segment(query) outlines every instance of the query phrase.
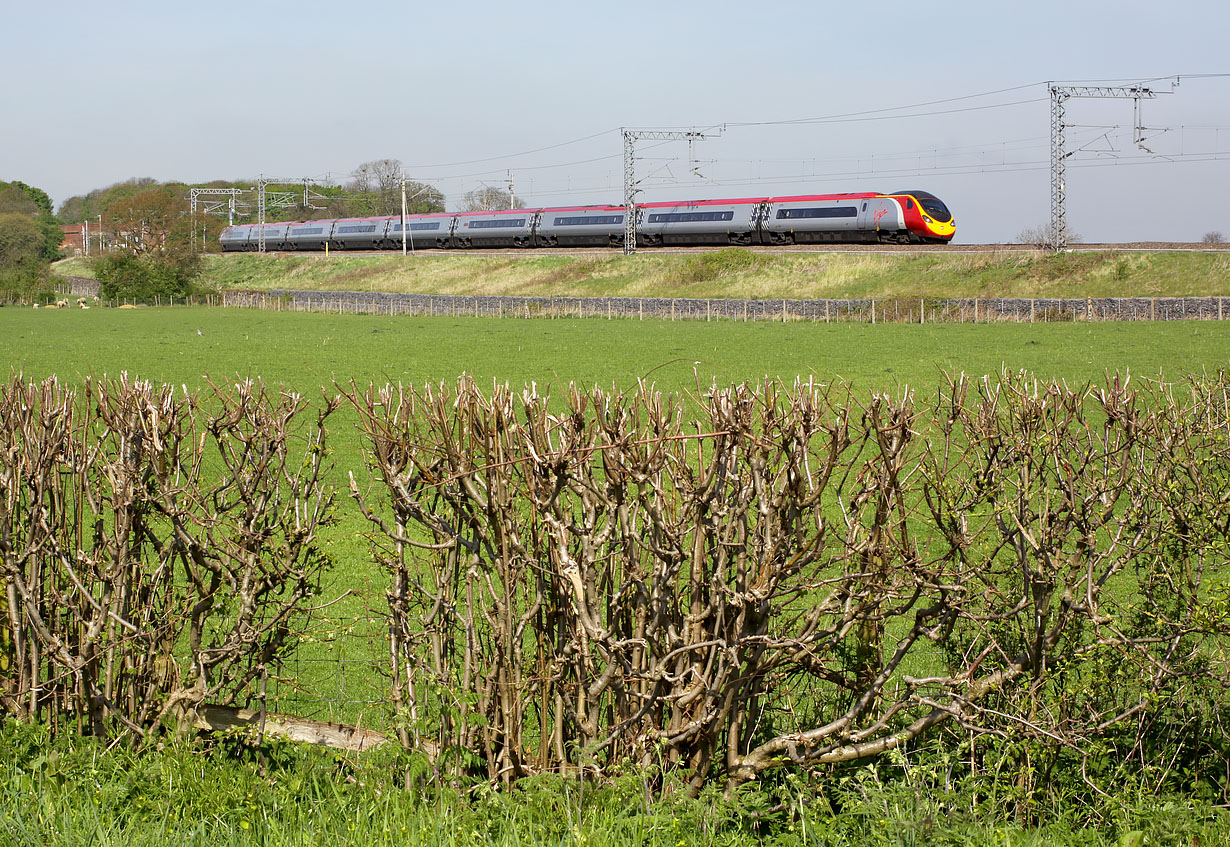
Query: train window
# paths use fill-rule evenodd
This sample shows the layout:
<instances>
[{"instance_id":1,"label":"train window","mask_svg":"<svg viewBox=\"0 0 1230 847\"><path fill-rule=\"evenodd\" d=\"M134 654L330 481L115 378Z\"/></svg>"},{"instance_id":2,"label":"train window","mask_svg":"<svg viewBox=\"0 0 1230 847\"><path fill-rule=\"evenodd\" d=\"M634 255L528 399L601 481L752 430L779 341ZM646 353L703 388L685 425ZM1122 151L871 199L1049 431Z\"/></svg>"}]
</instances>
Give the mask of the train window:
<instances>
[{"instance_id":1,"label":"train window","mask_svg":"<svg viewBox=\"0 0 1230 847\"><path fill-rule=\"evenodd\" d=\"M733 211L723 211L720 212L661 213L649 215L649 223L655 223L704 222L729 221L733 219Z\"/></svg>"},{"instance_id":2,"label":"train window","mask_svg":"<svg viewBox=\"0 0 1230 847\"><path fill-rule=\"evenodd\" d=\"M865 201L862 205L862 211L866 212L868 204Z\"/></svg>"},{"instance_id":3,"label":"train window","mask_svg":"<svg viewBox=\"0 0 1230 847\"><path fill-rule=\"evenodd\" d=\"M300 236L319 235L323 233L323 227L315 227L313 228L306 228L294 229L292 232L293 235Z\"/></svg>"},{"instance_id":4,"label":"train window","mask_svg":"<svg viewBox=\"0 0 1230 847\"><path fill-rule=\"evenodd\" d=\"M859 211L854 207L837 206L835 207L779 209L777 213L777 219L834 218L856 217Z\"/></svg>"},{"instance_id":5,"label":"train window","mask_svg":"<svg viewBox=\"0 0 1230 847\"><path fill-rule=\"evenodd\" d=\"M466 223L471 228L495 228L518 227L523 227L527 221L523 218L518 219L473 220Z\"/></svg>"},{"instance_id":6,"label":"train window","mask_svg":"<svg viewBox=\"0 0 1230 847\"><path fill-rule=\"evenodd\" d=\"M618 224L623 223L623 215L608 215L604 216L590 216L558 217L554 218L553 225L558 226L605 225Z\"/></svg>"},{"instance_id":7,"label":"train window","mask_svg":"<svg viewBox=\"0 0 1230 847\"><path fill-rule=\"evenodd\" d=\"M434 231L440 229L440 222L411 222L408 227L408 231ZM399 223L394 225L391 231L396 232L402 231L402 225Z\"/></svg>"},{"instance_id":8,"label":"train window","mask_svg":"<svg viewBox=\"0 0 1230 847\"><path fill-rule=\"evenodd\" d=\"M338 234L361 233L373 233L377 227L374 223L369 225L358 225L338 227L336 231Z\"/></svg>"},{"instance_id":9,"label":"train window","mask_svg":"<svg viewBox=\"0 0 1230 847\"><path fill-rule=\"evenodd\" d=\"M914 204L912 198L907 198L905 206L907 210L911 210L914 208Z\"/></svg>"}]
</instances>

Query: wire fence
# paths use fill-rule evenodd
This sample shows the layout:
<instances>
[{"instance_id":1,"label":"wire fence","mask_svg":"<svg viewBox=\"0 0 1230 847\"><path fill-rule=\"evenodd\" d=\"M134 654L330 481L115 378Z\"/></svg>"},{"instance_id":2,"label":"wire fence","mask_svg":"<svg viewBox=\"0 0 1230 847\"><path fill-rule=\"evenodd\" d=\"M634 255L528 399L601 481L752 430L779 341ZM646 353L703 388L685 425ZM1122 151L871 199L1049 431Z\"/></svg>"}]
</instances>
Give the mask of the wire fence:
<instances>
[{"instance_id":1,"label":"wire fence","mask_svg":"<svg viewBox=\"0 0 1230 847\"><path fill-rule=\"evenodd\" d=\"M223 291L216 299L222 307L341 314L368 314L442 317L628 319L686 321L928 323L1224 320L1228 311L1226 297L1043 298L752 299L604 297L555 297L409 294L404 293L284 290L250 291Z\"/></svg>"},{"instance_id":2,"label":"wire fence","mask_svg":"<svg viewBox=\"0 0 1230 847\"><path fill-rule=\"evenodd\" d=\"M276 667L270 667L265 689L266 708L271 712L309 719L383 729L390 715L389 660L386 620L373 616L351 617L314 617L310 636ZM247 706L258 709L259 701L254 698Z\"/></svg>"},{"instance_id":3,"label":"wire fence","mask_svg":"<svg viewBox=\"0 0 1230 847\"><path fill-rule=\"evenodd\" d=\"M156 297L146 301L103 301L99 305L209 306L334 314L367 314L440 317L643 319L686 321L932 323L1225 320L1230 312L1226 297L974 298L800 299L659 298L647 297L562 297L465 295L275 289L271 290L231 290L191 297ZM96 280L69 276L56 289L64 298L95 298L99 293Z\"/></svg>"}]
</instances>

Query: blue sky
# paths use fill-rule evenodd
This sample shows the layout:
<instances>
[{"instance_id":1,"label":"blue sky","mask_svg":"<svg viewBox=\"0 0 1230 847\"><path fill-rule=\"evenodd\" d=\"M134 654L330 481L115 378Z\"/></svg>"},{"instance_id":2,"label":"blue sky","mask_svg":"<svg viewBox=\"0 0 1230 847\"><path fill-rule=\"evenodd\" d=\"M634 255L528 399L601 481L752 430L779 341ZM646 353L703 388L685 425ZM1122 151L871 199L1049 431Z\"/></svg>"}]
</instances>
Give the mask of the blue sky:
<instances>
[{"instance_id":1,"label":"blue sky","mask_svg":"<svg viewBox=\"0 0 1230 847\"><path fill-rule=\"evenodd\" d=\"M638 166L646 200L918 188L932 191L954 208L960 241L1010 241L1025 227L1045 225L1049 215L1049 111L1044 80L1126 82L1182 74L1180 87L1143 107L1152 157L1133 146L1131 101L1071 101L1068 112L1070 147L1069 226L1088 240L1194 240L1213 228L1230 235L1230 217L1220 197L1230 186L1230 78L1198 78L1202 74L1230 73L1230 5L1218 2L1154 3L860 3L612 2L325 3L190 4L145 2L21 4L6 10L0 103L7 127L0 136L0 178L39 185L57 200L134 176L195 181L254 178L257 174L342 179L361 161L400 158L411 178L434 182L453 201L480 184L501 185L512 170L518 194L539 205L622 200L621 126L728 126L722 136L697 145L693 163L686 144L641 145ZM789 122L871 112L837 120Z\"/></svg>"}]
</instances>

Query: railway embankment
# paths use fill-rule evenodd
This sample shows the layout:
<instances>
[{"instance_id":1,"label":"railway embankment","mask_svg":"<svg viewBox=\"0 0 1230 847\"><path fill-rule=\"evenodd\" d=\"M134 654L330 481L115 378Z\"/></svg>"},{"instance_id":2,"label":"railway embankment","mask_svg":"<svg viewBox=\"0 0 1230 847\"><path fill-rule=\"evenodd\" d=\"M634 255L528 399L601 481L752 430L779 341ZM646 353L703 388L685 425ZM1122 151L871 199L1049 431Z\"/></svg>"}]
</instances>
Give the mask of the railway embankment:
<instances>
[{"instance_id":1,"label":"railway embankment","mask_svg":"<svg viewBox=\"0 0 1230 847\"><path fill-rule=\"evenodd\" d=\"M414 255L369 253L208 255L201 283L214 290L301 290L490 297L609 297L772 300L787 299L1022 298L1026 299L1145 298L1230 296L1230 252L1110 246L1057 254L1036 250L991 246L983 248L908 250L763 251L739 248L640 253L629 258L611 251L445 253L427 250ZM64 277L91 277L87 260L73 259L59 263L55 270Z\"/></svg>"}]
</instances>

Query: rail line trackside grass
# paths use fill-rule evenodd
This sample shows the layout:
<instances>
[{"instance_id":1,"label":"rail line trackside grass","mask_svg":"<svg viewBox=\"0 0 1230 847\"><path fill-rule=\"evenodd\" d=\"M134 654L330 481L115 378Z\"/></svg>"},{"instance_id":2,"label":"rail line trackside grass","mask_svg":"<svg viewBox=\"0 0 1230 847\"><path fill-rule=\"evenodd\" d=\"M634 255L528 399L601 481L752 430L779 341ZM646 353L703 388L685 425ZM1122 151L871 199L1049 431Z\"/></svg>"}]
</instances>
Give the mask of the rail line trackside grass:
<instances>
[{"instance_id":1,"label":"rail line trackside grass","mask_svg":"<svg viewBox=\"0 0 1230 847\"><path fill-rule=\"evenodd\" d=\"M265 289L280 288L433 294L781 299L864 298L1199 296L1230 295L1230 254L1178 252L1087 252L1060 254L1032 251L908 255L897 253L819 254L765 254L735 248L718 251L663 254L646 251L629 258L613 252L563 256L537 252L480 256L430 251L413 256L390 255L207 255L202 283L208 287ZM55 270L62 275L92 276L87 260L75 259L58 263Z\"/></svg>"}]
</instances>

